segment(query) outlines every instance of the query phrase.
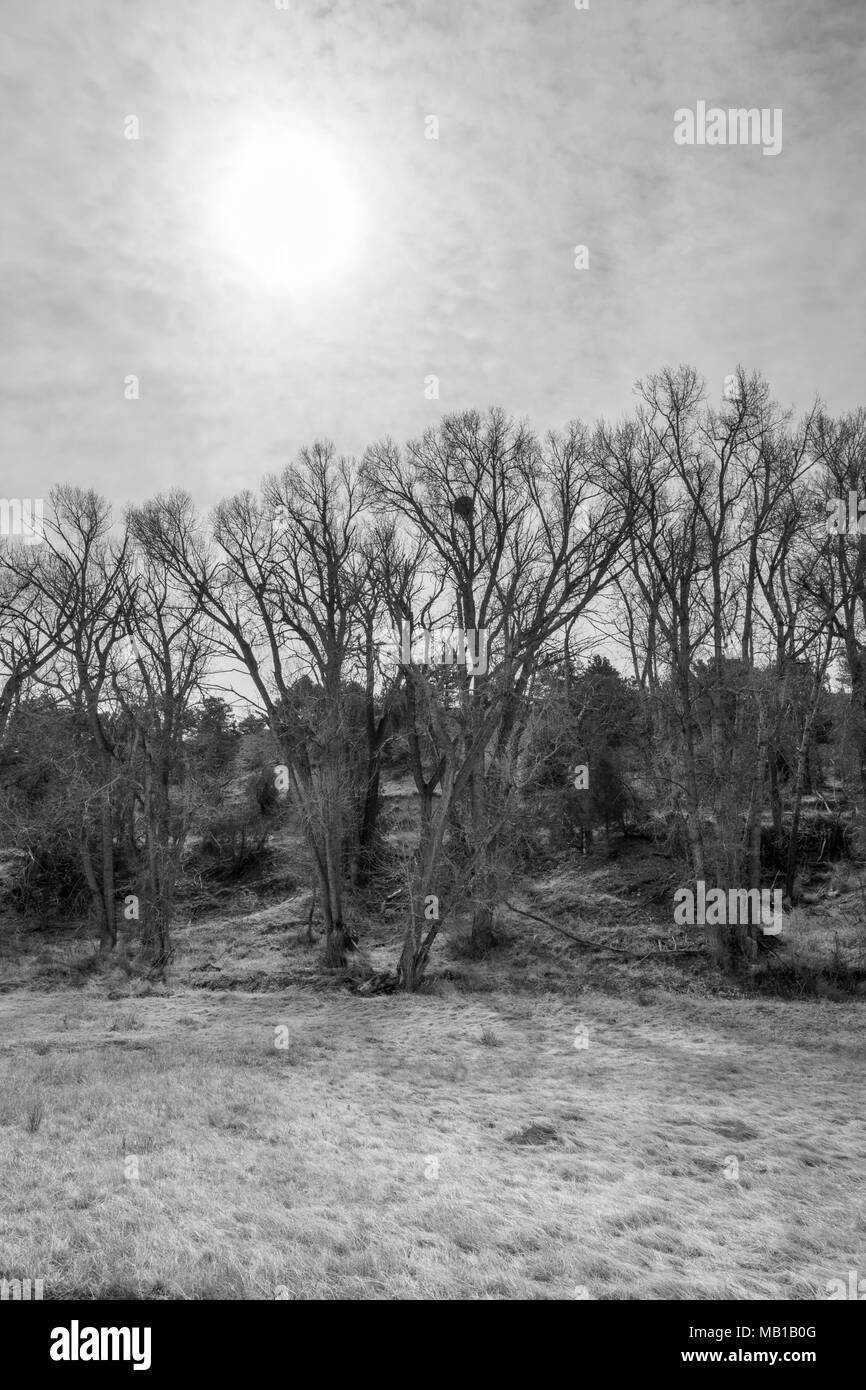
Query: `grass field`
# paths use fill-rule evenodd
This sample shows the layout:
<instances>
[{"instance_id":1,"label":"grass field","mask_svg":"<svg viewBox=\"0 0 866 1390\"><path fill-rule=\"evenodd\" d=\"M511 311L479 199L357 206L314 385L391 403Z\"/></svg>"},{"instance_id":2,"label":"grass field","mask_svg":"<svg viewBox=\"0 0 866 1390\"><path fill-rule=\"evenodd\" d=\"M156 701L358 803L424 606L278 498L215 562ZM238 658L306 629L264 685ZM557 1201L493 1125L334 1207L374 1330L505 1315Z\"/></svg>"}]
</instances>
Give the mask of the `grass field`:
<instances>
[{"instance_id":1,"label":"grass field","mask_svg":"<svg viewBox=\"0 0 866 1390\"><path fill-rule=\"evenodd\" d=\"M440 981L429 995L368 998L306 987L298 946L297 985L263 992L255 969L251 988L194 988L193 959L214 954L221 924L200 923L178 936L183 969L168 989L94 976L73 988L12 988L0 996L0 1276L43 1278L45 1298L373 1298L812 1299L825 1297L826 1281L866 1267L862 1102L866 1052L860 1003L714 997L656 983L633 998L581 987L567 994L497 988L493 966L481 994ZM247 935L247 954L288 955L284 932Z\"/></svg>"}]
</instances>

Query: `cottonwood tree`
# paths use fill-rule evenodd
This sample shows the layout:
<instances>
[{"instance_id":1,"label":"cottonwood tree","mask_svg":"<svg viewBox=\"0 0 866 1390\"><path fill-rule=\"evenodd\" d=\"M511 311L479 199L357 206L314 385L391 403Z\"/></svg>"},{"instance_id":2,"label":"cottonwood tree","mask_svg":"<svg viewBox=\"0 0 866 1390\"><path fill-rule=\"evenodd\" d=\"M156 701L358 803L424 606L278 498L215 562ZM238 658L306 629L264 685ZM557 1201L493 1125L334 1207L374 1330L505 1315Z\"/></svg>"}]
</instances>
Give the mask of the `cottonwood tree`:
<instances>
[{"instance_id":1,"label":"cottonwood tree","mask_svg":"<svg viewBox=\"0 0 866 1390\"><path fill-rule=\"evenodd\" d=\"M539 656L569 622L573 624L601 592L617 561L630 518L617 497L605 494L597 484L589 433L578 423L539 442L526 426L509 420L501 409L450 416L402 449L388 439L368 450L363 462L377 508L394 511L422 549L426 583L391 597L414 637L419 602L432 590L443 596L435 616L470 637L458 636L446 673L411 661L402 663L415 760L427 749L426 769L415 773L424 786L419 853L398 977L404 989L417 988L448 905L436 888L447 835L456 809L465 802L472 849L464 871L474 904L471 939L479 952L489 947L498 890L496 872L497 839L507 816L517 748L526 724L528 688ZM438 920L427 921L421 907L431 896L440 898ZM478 659L486 639L486 661Z\"/></svg>"},{"instance_id":2,"label":"cottonwood tree","mask_svg":"<svg viewBox=\"0 0 866 1390\"><path fill-rule=\"evenodd\" d=\"M709 403L704 382L692 368L682 366L676 371L666 370L638 383L638 424L641 434L652 444L655 466L671 497L685 514L697 563L689 586L694 632L702 632L701 645L707 653L699 687L709 709L711 765L708 779L711 809L718 815L730 784L729 743L725 736L725 709L740 693L730 686L732 653L739 648L743 667L750 666L760 539L780 504L805 468L808 425L794 446L787 433L788 417L776 405L763 378L737 369L734 391L718 409Z\"/></svg>"},{"instance_id":3,"label":"cottonwood tree","mask_svg":"<svg viewBox=\"0 0 866 1390\"><path fill-rule=\"evenodd\" d=\"M635 420L621 422L616 428L602 427L602 445L610 469L628 495L633 522L627 534L629 577L620 581L619 591L628 601L630 639L634 647L638 626L634 607L643 603L645 628L652 645L644 656L645 680L650 674L660 693L664 667L673 695L673 717L665 729L679 751L670 781L688 837L695 877L705 878L705 853L702 827L696 682L692 668L712 628L699 589L710 569L709 547L701 520L702 491L707 483L699 474L696 495L676 487L672 463L659 437L660 427L646 411L639 411Z\"/></svg>"},{"instance_id":4,"label":"cottonwood tree","mask_svg":"<svg viewBox=\"0 0 866 1390\"><path fill-rule=\"evenodd\" d=\"M62 487L53 491L44 544L30 557L20 557L14 573L30 596L34 643L42 641L50 654L32 665L31 680L70 712L69 739L72 764L61 770L78 809L78 851L99 926L100 947L109 952L117 944L118 889L131 874L140 904L145 949L158 973L167 965L174 889L187 825L177 814L177 782L183 767L183 727L203 672L208 648L198 607L171 590L166 572L134 555L126 532L115 527L109 506L94 493Z\"/></svg>"},{"instance_id":5,"label":"cottonwood tree","mask_svg":"<svg viewBox=\"0 0 866 1390\"><path fill-rule=\"evenodd\" d=\"M391 655L399 643L399 626L403 608L393 600L418 571L418 562L404 555L392 519L367 527L360 545L364 582L356 586L356 665L360 673L357 688L358 711L363 724L363 765L357 784L355 815L356 837L351 862L352 885L363 886L368 881L377 857L381 790L382 759L388 743L405 713L405 694L398 664ZM353 711L355 690L348 691L350 718Z\"/></svg>"},{"instance_id":6,"label":"cottonwood tree","mask_svg":"<svg viewBox=\"0 0 866 1390\"><path fill-rule=\"evenodd\" d=\"M110 951L116 943L115 850L119 827L125 821L128 792L110 710L111 690L110 654L123 626L123 575L127 538L113 539L110 507L93 492L63 486L52 491L43 542L17 573L26 579L34 597L34 612L51 614L54 654L33 673L40 686L71 710L80 752L76 767L80 788L79 851L98 923L101 949Z\"/></svg>"},{"instance_id":7,"label":"cottonwood tree","mask_svg":"<svg viewBox=\"0 0 866 1390\"><path fill-rule=\"evenodd\" d=\"M738 371L736 393L719 410L708 405L704 383L691 368L657 374L638 386L639 405L634 419L604 432L607 453L634 498L635 525L630 540L630 574L618 587L636 677L644 687L673 693L674 721L654 727L659 745L669 742L676 753L669 771L688 839L694 875L760 886L763 813L767 781L774 787L776 749L785 705L778 701L784 666L802 647L793 574L799 566L810 446L816 418L814 409L796 428L771 398L764 380ZM761 926L755 920L746 934L720 932L717 947L730 966L753 951ZM772 627L776 642L776 676L756 664L756 629L766 638ZM639 487L633 485L636 458L645 464Z\"/></svg>"},{"instance_id":8,"label":"cottonwood tree","mask_svg":"<svg viewBox=\"0 0 866 1390\"><path fill-rule=\"evenodd\" d=\"M151 960L151 973L163 974L171 958L171 929L176 885L191 822L194 789L186 773L185 737L194 700L200 694L213 650L212 629L195 599L178 586L157 558L131 548L126 553L121 579L124 634L111 650L111 686L120 718L115 722L125 735L125 780L132 793L127 835L137 866L134 896L143 946Z\"/></svg>"},{"instance_id":9,"label":"cottonwood tree","mask_svg":"<svg viewBox=\"0 0 866 1390\"><path fill-rule=\"evenodd\" d=\"M281 752L291 801L301 818L315 872L326 932L325 963L334 967L343 965L354 939L344 920L344 842L352 792L345 717L346 683L355 670L358 605L368 583L368 564L361 547L365 493L351 460L337 457L330 443L317 443L277 476L266 479L259 499L247 491L217 506L209 536L202 527L187 495L177 492L151 502L137 513L133 526L137 539L190 595L213 626L220 652L244 666Z\"/></svg>"},{"instance_id":10,"label":"cottonwood tree","mask_svg":"<svg viewBox=\"0 0 866 1390\"><path fill-rule=\"evenodd\" d=\"M858 757L861 796L866 806L866 537L855 522L835 531L827 523L834 519L837 499L844 501L846 511L850 492L861 502L866 496L866 409L862 408L835 420L823 412L814 430L811 455L819 477L816 482L816 522L813 531L821 565L810 571L807 587L830 623L834 635L842 645L855 718L854 728Z\"/></svg>"}]
</instances>

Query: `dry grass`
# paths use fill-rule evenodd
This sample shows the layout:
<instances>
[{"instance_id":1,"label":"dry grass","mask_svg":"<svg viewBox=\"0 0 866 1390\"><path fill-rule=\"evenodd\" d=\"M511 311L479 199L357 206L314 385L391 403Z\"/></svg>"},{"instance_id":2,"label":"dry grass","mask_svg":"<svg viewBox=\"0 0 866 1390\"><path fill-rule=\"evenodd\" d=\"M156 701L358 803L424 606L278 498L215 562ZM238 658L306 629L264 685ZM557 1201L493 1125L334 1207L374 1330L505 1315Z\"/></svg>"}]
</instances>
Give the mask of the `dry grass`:
<instances>
[{"instance_id":1,"label":"dry grass","mask_svg":"<svg viewBox=\"0 0 866 1390\"><path fill-rule=\"evenodd\" d=\"M178 928L172 983L155 987L123 969L94 973L91 941L4 930L0 1010L0 1277L43 1279L46 1297L400 1298L809 1299L825 1297L827 1281L866 1269L862 1080L866 1058L861 999L746 997L698 957L634 959L583 952L536 923L507 918L504 944L486 962L465 959L460 920L449 923L436 946L432 988L418 997L352 997L320 969L318 948L297 944L309 898L262 906L251 892L224 910ZM640 947L669 920L668 863L649 851L624 851L614 864L599 852L579 865L555 865L516 894L527 907L605 944ZM863 918L843 897L797 914L788 948L820 959L838 947L853 963L863 955ZM394 964L400 912L371 900L362 923L363 958L376 970Z\"/></svg>"},{"instance_id":2,"label":"dry grass","mask_svg":"<svg viewBox=\"0 0 866 1390\"><path fill-rule=\"evenodd\" d=\"M862 1080L866 1058L859 1004L686 997L657 989L645 1005L600 994L471 997L444 986L431 996L362 999L295 988L270 995L189 989L111 1000L96 979L73 996L15 990L0 998L0 1163L3 1171L1 1276L44 1278L46 1297L295 1298L549 1298L672 1299L823 1297L826 1281L864 1267Z\"/></svg>"}]
</instances>

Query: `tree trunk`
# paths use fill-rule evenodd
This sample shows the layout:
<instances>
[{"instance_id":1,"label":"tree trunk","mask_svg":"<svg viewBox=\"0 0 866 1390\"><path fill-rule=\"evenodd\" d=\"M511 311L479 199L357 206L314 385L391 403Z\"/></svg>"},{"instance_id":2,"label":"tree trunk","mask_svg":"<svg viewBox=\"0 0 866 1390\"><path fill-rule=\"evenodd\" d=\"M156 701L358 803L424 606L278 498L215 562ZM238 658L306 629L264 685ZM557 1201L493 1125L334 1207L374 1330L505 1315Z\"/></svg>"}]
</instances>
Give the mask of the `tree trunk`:
<instances>
[{"instance_id":1,"label":"tree trunk","mask_svg":"<svg viewBox=\"0 0 866 1390\"><path fill-rule=\"evenodd\" d=\"M333 785L327 780L316 785L315 774L307 774L303 779L296 766L288 762L294 774L293 783L298 806L303 816L307 843L318 886L325 931L323 966L329 969L345 968L348 951L354 944L344 925L342 899L342 818L339 805L340 786L337 780Z\"/></svg>"},{"instance_id":2,"label":"tree trunk","mask_svg":"<svg viewBox=\"0 0 866 1390\"><path fill-rule=\"evenodd\" d=\"M441 899L440 904L440 916L431 920L424 936L425 920L424 912L426 901L431 896L440 859L453 795L453 776L449 773L445 779L436 815L422 829L422 840L418 873L410 893L409 916L397 970L399 988L407 992L413 992L418 988L426 968L432 946L441 925Z\"/></svg>"},{"instance_id":3,"label":"tree trunk","mask_svg":"<svg viewBox=\"0 0 866 1390\"><path fill-rule=\"evenodd\" d=\"M776 747L774 743L768 750L768 761L770 788L770 801L773 825L774 858L777 865L781 863L781 853L783 829L781 797L779 785Z\"/></svg>"},{"instance_id":4,"label":"tree trunk","mask_svg":"<svg viewBox=\"0 0 866 1390\"><path fill-rule=\"evenodd\" d=\"M473 878L473 889L474 905L470 936L470 944L473 955L480 958L488 954L494 945L492 901L495 891L489 856L489 838L486 793L483 772L471 779L470 788L472 811L473 835L477 860Z\"/></svg>"},{"instance_id":5,"label":"tree trunk","mask_svg":"<svg viewBox=\"0 0 866 1390\"><path fill-rule=\"evenodd\" d=\"M86 826L82 826L79 842L79 852L85 877L90 891L96 917L99 923L99 943L100 951L108 951L112 949L112 945L106 921L104 896L96 875L87 840Z\"/></svg>"},{"instance_id":6,"label":"tree trunk","mask_svg":"<svg viewBox=\"0 0 866 1390\"><path fill-rule=\"evenodd\" d=\"M326 876L328 893L328 910L325 952L325 964L327 968L344 968L347 961L347 952L351 944L343 922L340 840L340 828L339 823L328 825L325 829Z\"/></svg>"},{"instance_id":7,"label":"tree trunk","mask_svg":"<svg viewBox=\"0 0 866 1390\"><path fill-rule=\"evenodd\" d=\"M700 813L700 796L698 786L694 729L688 678L680 675L680 700L685 759L684 776L687 803L686 830L690 847L693 868L696 880L705 879L704 849Z\"/></svg>"},{"instance_id":8,"label":"tree trunk","mask_svg":"<svg viewBox=\"0 0 866 1390\"><path fill-rule=\"evenodd\" d=\"M0 740L1 742L19 691L19 681L17 676L13 674L7 679L0 695Z\"/></svg>"},{"instance_id":9,"label":"tree trunk","mask_svg":"<svg viewBox=\"0 0 866 1390\"><path fill-rule=\"evenodd\" d=\"M348 951L353 943L343 923L339 879L335 873L331 855L326 844L323 853L318 845L312 845L313 855L325 929L325 937L322 963L326 969L341 969L346 967Z\"/></svg>"},{"instance_id":10,"label":"tree trunk","mask_svg":"<svg viewBox=\"0 0 866 1390\"><path fill-rule=\"evenodd\" d=\"M100 944L102 950L113 950L116 945L116 911L114 895L114 854L111 807L109 797L106 793L101 812L102 836L102 887L104 922L104 931Z\"/></svg>"}]
</instances>

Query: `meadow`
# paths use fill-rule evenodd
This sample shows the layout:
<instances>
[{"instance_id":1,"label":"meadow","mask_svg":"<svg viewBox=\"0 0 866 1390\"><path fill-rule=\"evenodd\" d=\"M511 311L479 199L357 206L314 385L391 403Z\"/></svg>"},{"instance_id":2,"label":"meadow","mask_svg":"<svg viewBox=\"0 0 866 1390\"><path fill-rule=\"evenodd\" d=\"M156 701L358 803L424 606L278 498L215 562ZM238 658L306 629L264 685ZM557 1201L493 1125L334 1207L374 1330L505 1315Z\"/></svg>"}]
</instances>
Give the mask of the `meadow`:
<instances>
[{"instance_id":1,"label":"meadow","mask_svg":"<svg viewBox=\"0 0 866 1390\"><path fill-rule=\"evenodd\" d=\"M122 969L94 967L91 942L29 936L5 957L0 1008L0 1264L10 1277L43 1278L45 1298L814 1299L827 1298L827 1283L866 1265L862 1081L866 1050L857 998L761 998L708 988L698 963L590 959L567 943L512 919L491 960L469 962L460 955L459 925L443 933L428 989L418 994L358 996L350 978L322 977L318 951L285 926L293 902L262 905L247 893L229 910L190 921L176 933L177 961L167 984L153 985ZM363 949L373 966L394 948L386 922ZM629 939L623 925L600 932L599 940ZM609 868L588 875L597 898Z\"/></svg>"}]
</instances>

